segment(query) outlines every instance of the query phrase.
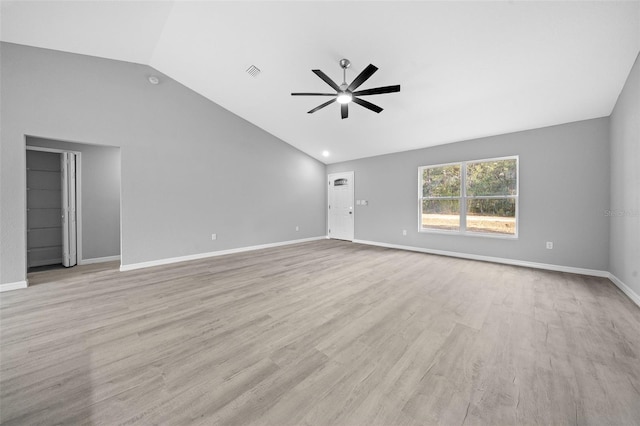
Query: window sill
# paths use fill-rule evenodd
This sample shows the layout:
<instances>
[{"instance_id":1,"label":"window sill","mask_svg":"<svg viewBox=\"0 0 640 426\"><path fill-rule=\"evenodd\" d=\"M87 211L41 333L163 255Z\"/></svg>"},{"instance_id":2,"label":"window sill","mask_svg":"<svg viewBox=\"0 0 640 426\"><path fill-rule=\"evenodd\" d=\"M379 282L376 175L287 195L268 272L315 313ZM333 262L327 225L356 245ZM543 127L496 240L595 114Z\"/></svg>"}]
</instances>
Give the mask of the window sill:
<instances>
[{"instance_id":1,"label":"window sill","mask_svg":"<svg viewBox=\"0 0 640 426\"><path fill-rule=\"evenodd\" d=\"M515 235L499 234L490 233L470 232L466 232L451 230L424 229L423 229L419 229L417 232L425 234L434 234L447 235L469 237L481 237L499 239L513 240L517 240L518 236L517 231Z\"/></svg>"}]
</instances>

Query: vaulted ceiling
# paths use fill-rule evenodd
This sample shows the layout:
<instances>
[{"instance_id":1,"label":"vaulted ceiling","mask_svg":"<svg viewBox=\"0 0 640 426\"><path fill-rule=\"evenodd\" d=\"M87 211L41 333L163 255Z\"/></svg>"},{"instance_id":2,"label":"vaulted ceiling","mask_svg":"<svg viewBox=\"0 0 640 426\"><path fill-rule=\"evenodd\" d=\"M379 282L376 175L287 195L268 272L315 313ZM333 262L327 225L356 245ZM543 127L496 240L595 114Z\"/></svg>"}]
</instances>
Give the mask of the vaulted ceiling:
<instances>
[{"instance_id":1,"label":"vaulted ceiling","mask_svg":"<svg viewBox=\"0 0 640 426\"><path fill-rule=\"evenodd\" d=\"M0 38L5 41L149 65L321 161L330 163L610 115L640 48L640 1L564 2L357 1L50 1L2 1ZM347 71L348 83L370 63L380 68L360 89L400 83L402 92L366 97L385 110L378 114L351 104L349 119L341 120L337 103L312 114L305 113L328 98L290 96L291 92L326 92L332 90L310 70L321 69L339 84L343 79L339 59L348 58L353 64ZM245 72L252 64L262 70L256 78ZM330 151L330 158L321 157L324 150Z\"/></svg>"}]
</instances>

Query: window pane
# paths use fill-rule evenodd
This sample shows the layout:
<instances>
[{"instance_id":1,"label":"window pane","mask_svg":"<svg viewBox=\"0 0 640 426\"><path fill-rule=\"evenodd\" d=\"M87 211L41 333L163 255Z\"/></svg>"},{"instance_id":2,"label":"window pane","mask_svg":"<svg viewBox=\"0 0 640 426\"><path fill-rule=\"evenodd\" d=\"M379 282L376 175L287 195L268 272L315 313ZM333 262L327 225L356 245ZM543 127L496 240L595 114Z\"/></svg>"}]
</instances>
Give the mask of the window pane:
<instances>
[{"instance_id":1,"label":"window pane","mask_svg":"<svg viewBox=\"0 0 640 426\"><path fill-rule=\"evenodd\" d=\"M421 223L421 228L426 229L459 230L460 226L460 207L459 200L422 200Z\"/></svg>"},{"instance_id":2,"label":"window pane","mask_svg":"<svg viewBox=\"0 0 640 426\"><path fill-rule=\"evenodd\" d=\"M423 197L459 197L461 192L460 187L460 165L451 165L447 166L423 168L422 187Z\"/></svg>"},{"instance_id":3,"label":"window pane","mask_svg":"<svg viewBox=\"0 0 640 426\"><path fill-rule=\"evenodd\" d=\"M467 214L466 218L468 231L472 232L493 233L515 235L516 226L516 206L515 199L511 198L507 199L502 198L498 199L468 199L467 206Z\"/></svg>"},{"instance_id":4,"label":"window pane","mask_svg":"<svg viewBox=\"0 0 640 426\"><path fill-rule=\"evenodd\" d=\"M467 164L466 189L467 196L485 196L508 195L517 195L517 159L507 159L494 161L470 163Z\"/></svg>"}]
</instances>

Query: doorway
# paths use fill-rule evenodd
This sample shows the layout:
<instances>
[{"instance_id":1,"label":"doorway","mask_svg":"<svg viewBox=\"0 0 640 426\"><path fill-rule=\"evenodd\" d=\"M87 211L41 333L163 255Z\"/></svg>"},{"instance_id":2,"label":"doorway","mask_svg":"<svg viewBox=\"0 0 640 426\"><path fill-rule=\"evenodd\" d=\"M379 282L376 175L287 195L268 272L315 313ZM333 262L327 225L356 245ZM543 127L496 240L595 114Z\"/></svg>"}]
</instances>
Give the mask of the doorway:
<instances>
[{"instance_id":1,"label":"doorway","mask_svg":"<svg viewBox=\"0 0 640 426\"><path fill-rule=\"evenodd\" d=\"M76 172L80 162L80 153L60 150L28 146L26 151L27 179L27 271L32 271L36 268L51 267L55 265L70 267L77 264L78 252L78 214L77 203L79 183Z\"/></svg>"},{"instance_id":2,"label":"doorway","mask_svg":"<svg viewBox=\"0 0 640 426\"><path fill-rule=\"evenodd\" d=\"M328 175L328 234L329 238L353 241L354 237L354 171L335 173Z\"/></svg>"}]
</instances>

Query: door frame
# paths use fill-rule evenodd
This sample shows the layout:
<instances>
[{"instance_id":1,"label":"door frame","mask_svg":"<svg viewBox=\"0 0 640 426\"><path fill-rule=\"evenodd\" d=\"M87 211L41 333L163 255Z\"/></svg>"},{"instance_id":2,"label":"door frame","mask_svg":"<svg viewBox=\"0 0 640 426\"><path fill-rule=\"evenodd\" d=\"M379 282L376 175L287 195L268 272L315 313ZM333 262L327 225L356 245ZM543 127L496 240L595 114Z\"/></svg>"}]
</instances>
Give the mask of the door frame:
<instances>
[{"instance_id":1,"label":"door frame","mask_svg":"<svg viewBox=\"0 0 640 426\"><path fill-rule=\"evenodd\" d=\"M349 171L337 172L327 174L327 206L326 210L327 214L327 222L326 231L327 239L332 239L329 233L330 225L330 215L331 213L329 208L331 200L331 182L332 176L343 174L350 174L350 176L352 187L351 196L352 194L351 203L352 207L353 205L352 214L353 217L352 222L352 234L350 239L345 241L355 241L355 221L356 217L355 206L355 174L353 170Z\"/></svg>"},{"instance_id":2,"label":"door frame","mask_svg":"<svg viewBox=\"0 0 640 426\"><path fill-rule=\"evenodd\" d=\"M77 151L59 149L25 145L27 151L37 151L55 153L59 154L68 153L75 154L76 158L76 228L76 247L77 265L82 265L82 198L81 169L82 159L81 152ZM28 193L27 192L27 186L25 185L25 204L24 208L25 220L25 243L28 237L27 232L28 223L27 202ZM25 264L28 270L28 244L25 244ZM26 175L27 171L25 166L25 184L26 182Z\"/></svg>"}]
</instances>

